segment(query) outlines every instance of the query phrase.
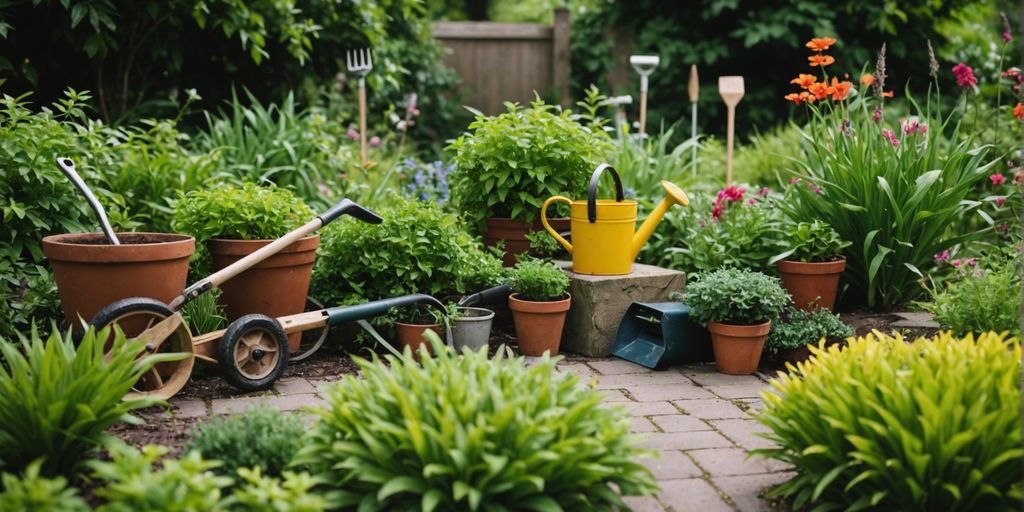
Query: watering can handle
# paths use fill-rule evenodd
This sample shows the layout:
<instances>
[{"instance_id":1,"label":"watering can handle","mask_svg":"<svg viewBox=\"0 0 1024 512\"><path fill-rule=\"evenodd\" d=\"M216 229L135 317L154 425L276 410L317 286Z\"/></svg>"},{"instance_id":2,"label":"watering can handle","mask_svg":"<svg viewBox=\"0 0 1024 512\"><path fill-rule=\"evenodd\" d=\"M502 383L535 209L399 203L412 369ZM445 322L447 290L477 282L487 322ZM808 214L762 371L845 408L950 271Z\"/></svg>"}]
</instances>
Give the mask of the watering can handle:
<instances>
[{"instance_id":1,"label":"watering can handle","mask_svg":"<svg viewBox=\"0 0 1024 512\"><path fill-rule=\"evenodd\" d=\"M616 192L616 201L621 203L624 199L624 194L620 178L617 172L613 167L606 163L603 163L596 168L592 176L589 184L587 205L588 219L591 224L595 223L597 219L596 204L596 197L600 179L604 171L610 171L613 178Z\"/></svg>"},{"instance_id":2,"label":"watering can handle","mask_svg":"<svg viewBox=\"0 0 1024 512\"><path fill-rule=\"evenodd\" d=\"M546 216L546 213L549 205L554 202L560 202L571 206L572 202L570 199L563 196L557 196L557 195L548 198L542 206L541 217L541 222L546 231L552 236L571 254L573 250L573 246L551 227Z\"/></svg>"}]
</instances>

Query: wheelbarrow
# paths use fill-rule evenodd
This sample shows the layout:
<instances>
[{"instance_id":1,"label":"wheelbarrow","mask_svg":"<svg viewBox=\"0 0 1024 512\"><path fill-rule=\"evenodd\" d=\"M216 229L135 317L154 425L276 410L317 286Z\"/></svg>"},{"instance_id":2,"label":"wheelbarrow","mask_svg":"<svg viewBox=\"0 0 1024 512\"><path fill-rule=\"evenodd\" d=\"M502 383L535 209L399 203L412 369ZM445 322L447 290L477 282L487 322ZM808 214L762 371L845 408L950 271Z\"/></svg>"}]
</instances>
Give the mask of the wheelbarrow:
<instances>
[{"instance_id":1,"label":"wheelbarrow","mask_svg":"<svg viewBox=\"0 0 1024 512\"><path fill-rule=\"evenodd\" d=\"M229 382L239 388L248 391L267 389L284 372L289 356L286 333L302 331L316 312L281 317L285 321L298 316L286 330L284 322L262 315L248 315L235 321L228 329L193 337L179 311L185 304L220 285L343 215L349 215L363 222L378 224L383 220L374 213L347 199L343 199L324 213L298 228L230 265L189 286L169 304L147 297L132 297L113 302L99 311L88 324L98 328L116 324L129 336L147 340L147 353L186 353L186 357L178 361L159 363L136 383L133 394L170 398L188 382L196 358L218 364ZM243 318L250 321L240 323Z\"/></svg>"}]
</instances>

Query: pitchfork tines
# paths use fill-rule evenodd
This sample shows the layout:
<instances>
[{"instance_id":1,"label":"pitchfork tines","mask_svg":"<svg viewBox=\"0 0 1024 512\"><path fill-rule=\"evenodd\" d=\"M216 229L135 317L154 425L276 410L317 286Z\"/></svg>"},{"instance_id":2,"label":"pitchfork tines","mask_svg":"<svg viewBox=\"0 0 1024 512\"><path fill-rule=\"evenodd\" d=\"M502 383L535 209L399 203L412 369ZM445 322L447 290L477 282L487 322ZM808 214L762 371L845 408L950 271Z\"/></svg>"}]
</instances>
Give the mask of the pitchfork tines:
<instances>
[{"instance_id":1,"label":"pitchfork tines","mask_svg":"<svg viewBox=\"0 0 1024 512\"><path fill-rule=\"evenodd\" d=\"M365 77L373 67L372 58L372 52L368 49L360 49L358 50L348 50L346 57L348 71L359 74L360 78Z\"/></svg>"}]
</instances>

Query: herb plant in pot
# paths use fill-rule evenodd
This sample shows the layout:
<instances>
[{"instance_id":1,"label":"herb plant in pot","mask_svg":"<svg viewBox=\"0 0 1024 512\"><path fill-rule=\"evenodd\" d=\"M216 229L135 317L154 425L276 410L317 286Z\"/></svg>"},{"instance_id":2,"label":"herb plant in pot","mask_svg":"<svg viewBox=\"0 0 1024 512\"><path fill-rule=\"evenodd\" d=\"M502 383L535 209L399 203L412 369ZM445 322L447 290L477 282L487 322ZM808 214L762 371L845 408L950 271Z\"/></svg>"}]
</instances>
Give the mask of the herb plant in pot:
<instances>
[{"instance_id":1,"label":"herb plant in pot","mask_svg":"<svg viewBox=\"0 0 1024 512\"><path fill-rule=\"evenodd\" d=\"M418 353L422 345L428 352L433 353L433 348L424 336L427 330L437 333L443 340L445 336L445 325L443 313L437 309L427 305L417 304L398 310L395 314L394 328L396 340L401 347L409 346L414 354ZM458 315L456 308L452 303L446 305L449 322L453 321Z\"/></svg>"},{"instance_id":2,"label":"herb plant in pot","mask_svg":"<svg viewBox=\"0 0 1024 512\"><path fill-rule=\"evenodd\" d=\"M727 268L697 275L694 282L687 285L686 302L693 310L693 318L701 323L705 323L711 334L713 349L718 370L724 374L741 375L751 374L756 371L766 338L772 326L771 319L777 317L789 303L789 298L777 279L757 272Z\"/></svg>"},{"instance_id":3,"label":"herb plant in pot","mask_svg":"<svg viewBox=\"0 0 1024 512\"><path fill-rule=\"evenodd\" d=\"M765 343L765 352L776 356L783 361L795 364L805 361L810 357L809 345L816 344L823 339L831 344L855 335L852 327L842 322L839 316L825 309L819 309L810 311L787 307L785 312L774 323Z\"/></svg>"},{"instance_id":4,"label":"herb plant in pot","mask_svg":"<svg viewBox=\"0 0 1024 512\"><path fill-rule=\"evenodd\" d=\"M504 259L505 267L515 264L515 256L528 250L531 244L524 236L529 232L541 230L538 220L540 208L548 197L555 195L578 197L585 195L590 172L605 158L610 149L607 135L600 131L593 131L574 120L569 110L562 111L537 99L527 109L511 102L506 104L508 111L498 116L478 116L466 132L446 148L453 153L457 168L450 178L453 205L479 230L486 225L485 243L490 246L504 240L506 252ZM556 231L569 231L568 219L553 223Z\"/></svg>"},{"instance_id":5,"label":"herb plant in pot","mask_svg":"<svg viewBox=\"0 0 1024 512\"><path fill-rule=\"evenodd\" d=\"M511 283L512 293L509 298L509 307L512 311L516 335L521 353L528 356L539 356L547 352L554 356L558 353L562 332L571 301L571 297L568 293L569 279L566 273L550 262L532 258L521 258L515 269Z\"/></svg>"},{"instance_id":6,"label":"herb plant in pot","mask_svg":"<svg viewBox=\"0 0 1024 512\"><path fill-rule=\"evenodd\" d=\"M804 222L793 224L786 231L786 239L790 241L790 248L784 252L773 257L768 264L777 264L783 285L792 297L793 303L797 308L808 310L823 308L833 312L840 275L845 268L846 261L841 252L851 243L842 240L833 228L826 223L816 220L810 223Z\"/></svg>"},{"instance_id":7,"label":"herb plant in pot","mask_svg":"<svg viewBox=\"0 0 1024 512\"><path fill-rule=\"evenodd\" d=\"M205 243L215 271L226 267L303 224L315 216L314 212L289 190L247 183L241 186L225 185L206 190L196 190L184 195L175 208L174 228L190 234ZM274 317L303 312L320 235L311 235L300 240L271 257L223 284L220 300L229 322L250 313L259 313ZM293 352L299 348L301 333L289 334L289 348Z\"/></svg>"}]
</instances>

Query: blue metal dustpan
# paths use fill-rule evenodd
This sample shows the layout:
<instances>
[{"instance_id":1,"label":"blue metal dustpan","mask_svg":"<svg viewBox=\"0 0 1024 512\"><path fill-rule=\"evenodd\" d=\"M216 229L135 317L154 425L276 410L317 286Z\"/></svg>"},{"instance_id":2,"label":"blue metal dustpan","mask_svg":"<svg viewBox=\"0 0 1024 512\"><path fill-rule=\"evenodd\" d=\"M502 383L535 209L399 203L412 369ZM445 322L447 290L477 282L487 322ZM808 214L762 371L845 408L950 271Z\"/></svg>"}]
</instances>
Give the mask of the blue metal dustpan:
<instances>
[{"instance_id":1,"label":"blue metal dustpan","mask_svg":"<svg viewBox=\"0 0 1024 512\"><path fill-rule=\"evenodd\" d=\"M709 332L690 318L691 309L688 305L677 302L667 303L633 303L625 313L614 341L612 355L652 369L663 368L685 363L714 361Z\"/></svg>"}]
</instances>

